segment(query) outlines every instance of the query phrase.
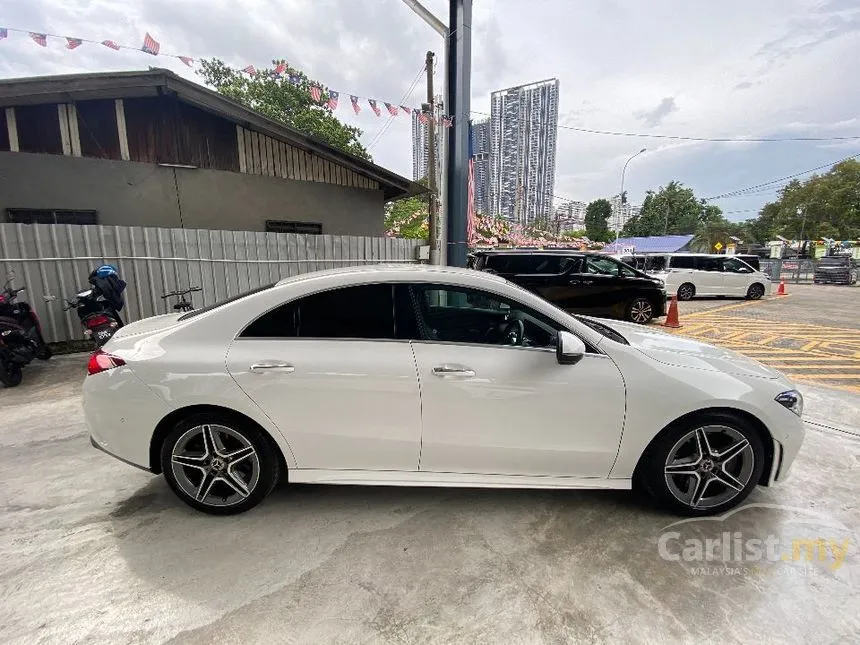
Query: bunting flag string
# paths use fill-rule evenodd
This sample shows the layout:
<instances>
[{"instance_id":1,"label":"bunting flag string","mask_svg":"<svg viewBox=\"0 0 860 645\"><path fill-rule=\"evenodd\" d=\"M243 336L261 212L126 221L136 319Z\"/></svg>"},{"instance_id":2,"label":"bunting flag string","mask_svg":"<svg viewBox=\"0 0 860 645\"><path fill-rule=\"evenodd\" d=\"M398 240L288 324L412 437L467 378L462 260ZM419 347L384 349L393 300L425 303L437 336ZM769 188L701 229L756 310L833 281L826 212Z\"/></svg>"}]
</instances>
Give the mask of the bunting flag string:
<instances>
[{"instance_id":1,"label":"bunting flag string","mask_svg":"<svg viewBox=\"0 0 860 645\"><path fill-rule=\"evenodd\" d=\"M48 38L62 40L66 49L74 50L85 44L93 44L100 45L115 51L125 50L138 51L154 56L165 56L177 59L192 69L198 59L188 56L162 52L161 43L146 31L141 47L120 44L111 39L98 41L84 38L29 31L10 27L0 27L0 41L7 39L10 31L28 35L39 47L47 47ZM433 115L418 108L401 105L353 94L349 94L351 106L356 116L362 112L360 101L365 100L376 117L382 117L381 103L392 117L415 114L422 125L428 125ZM333 111L338 109L341 92L311 82L308 90L314 102ZM273 79L283 79L297 87L304 85L302 77L289 68L286 62L278 62L272 70L265 72ZM249 65L232 71L252 77L264 73L253 65ZM444 127L453 127L454 117L450 115L435 116L435 122Z\"/></svg>"}]
</instances>

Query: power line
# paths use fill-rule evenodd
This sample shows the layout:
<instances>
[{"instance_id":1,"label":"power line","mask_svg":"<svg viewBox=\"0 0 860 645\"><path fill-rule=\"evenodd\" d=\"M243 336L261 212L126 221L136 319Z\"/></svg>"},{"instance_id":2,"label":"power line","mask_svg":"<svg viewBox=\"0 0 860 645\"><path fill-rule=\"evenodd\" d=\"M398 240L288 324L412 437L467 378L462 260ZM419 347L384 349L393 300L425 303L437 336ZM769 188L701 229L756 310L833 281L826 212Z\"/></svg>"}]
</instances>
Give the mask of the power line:
<instances>
[{"instance_id":1,"label":"power line","mask_svg":"<svg viewBox=\"0 0 860 645\"><path fill-rule=\"evenodd\" d=\"M385 123L380 128L366 148L368 151L379 142L394 120L394 115L390 115ZM426 65L422 65L411 85L399 102L398 105L405 103L411 96L417 86L419 79L426 69Z\"/></svg>"},{"instance_id":2,"label":"power line","mask_svg":"<svg viewBox=\"0 0 860 645\"><path fill-rule=\"evenodd\" d=\"M857 153L848 157L806 170L759 184L740 189L729 191L725 193L711 197L704 198L708 201L744 195L754 194L759 189L767 187L774 188L771 184L776 184L782 182L825 168L831 167L836 164L858 157L860 153Z\"/></svg>"},{"instance_id":3,"label":"power line","mask_svg":"<svg viewBox=\"0 0 860 645\"><path fill-rule=\"evenodd\" d=\"M780 138L774 137L700 137L615 131L576 127L565 125L557 125L557 129L564 129L584 133L609 136L687 141L700 142L721 142L726 143L735 142L739 143L760 142L820 142L837 141L860 140L860 135L835 137L784 137ZM492 116L488 113L474 111L471 113L485 116Z\"/></svg>"}]
</instances>

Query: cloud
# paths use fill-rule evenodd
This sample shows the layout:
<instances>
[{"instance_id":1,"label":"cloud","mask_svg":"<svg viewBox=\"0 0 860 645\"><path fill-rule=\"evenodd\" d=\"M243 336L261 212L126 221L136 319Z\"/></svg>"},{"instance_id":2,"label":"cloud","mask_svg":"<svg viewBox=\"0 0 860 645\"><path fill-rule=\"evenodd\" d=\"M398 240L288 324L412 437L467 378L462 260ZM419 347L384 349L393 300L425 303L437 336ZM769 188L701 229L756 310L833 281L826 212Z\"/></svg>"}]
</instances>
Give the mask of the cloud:
<instances>
[{"instance_id":1,"label":"cloud","mask_svg":"<svg viewBox=\"0 0 860 645\"><path fill-rule=\"evenodd\" d=\"M654 109L646 111L641 111L637 112L637 117L649 128L659 125L665 117L678 109L673 97L667 97L662 99L658 105Z\"/></svg>"}]
</instances>

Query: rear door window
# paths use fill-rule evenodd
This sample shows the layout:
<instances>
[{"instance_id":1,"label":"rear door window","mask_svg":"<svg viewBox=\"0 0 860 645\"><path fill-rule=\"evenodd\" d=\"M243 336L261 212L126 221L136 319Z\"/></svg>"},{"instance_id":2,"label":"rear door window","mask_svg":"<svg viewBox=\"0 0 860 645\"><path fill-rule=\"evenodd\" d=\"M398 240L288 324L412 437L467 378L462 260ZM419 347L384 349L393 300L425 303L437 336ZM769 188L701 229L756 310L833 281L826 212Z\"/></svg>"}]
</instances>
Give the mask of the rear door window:
<instances>
[{"instance_id":1,"label":"rear door window","mask_svg":"<svg viewBox=\"0 0 860 645\"><path fill-rule=\"evenodd\" d=\"M719 272L723 270L723 258L705 257L699 257L694 260L696 260L696 267L698 270L712 272Z\"/></svg>"},{"instance_id":2,"label":"rear door window","mask_svg":"<svg viewBox=\"0 0 860 645\"><path fill-rule=\"evenodd\" d=\"M670 267L678 269L696 269L695 258L692 256L673 256L670 260Z\"/></svg>"}]
</instances>

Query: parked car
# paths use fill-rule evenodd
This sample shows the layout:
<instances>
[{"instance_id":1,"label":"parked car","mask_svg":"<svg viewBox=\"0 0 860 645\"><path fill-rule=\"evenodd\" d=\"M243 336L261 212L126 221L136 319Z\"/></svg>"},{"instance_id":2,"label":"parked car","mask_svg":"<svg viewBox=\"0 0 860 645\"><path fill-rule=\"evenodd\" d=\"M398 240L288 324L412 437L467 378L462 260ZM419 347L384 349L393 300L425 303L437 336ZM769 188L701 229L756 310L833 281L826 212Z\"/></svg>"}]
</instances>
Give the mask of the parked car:
<instances>
[{"instance_id":1,"label":"parked car","mask_svg":"<svg viewBox=\"0 0 860 645\"><path fill-rule=\"evenodd\" d=\"M813 280L814 284L840 284L851 285L856 284L860 273L860 262L848 255L834 255L820 258L815 268Z\"/></svg>"},{"instance_id":2,"label":"parked car","mask_svg":"<svg viewBox=\"0 0 860 645\"><path fill-rule=\"evenodd\" d=\"M673 511L691 515L719 514L741 502L755 487L783 480L798 452L804 433L801 396L783 375L745 356L638 325L572 316L529 291L485 272L447 267L396 267L366 266L303 274L191 312L162 315L128 324L92 355L83 387L83 408L93 445L130 464L163 475L182 502L213 515L237 513L257 505L282 478L294 483L547 488L644 489Z\"/></svg>"},{"instance_id":3,"label":"parked car","mask_svg":"<svg viewBox=\"0 0 860 645\"><path fill-rule=\"evenodd\" d=\"M662 282L604 254L565 250L561 251L482 251L476 253L474 268L497 274L539 295L567 311L609 317L644 324L653 318L665 315L666 292Z\"/></svg>"},{"instance_id":4,"label":"parked car","mask_svg":"<svg viewBox=\"0 0 860 645\"><path fill-rule=\"evenodd\" d=\"M728 296L758 299L771 293L771 281L769 277L736 256L712 254L672 253L637 256L636 263L649 274L663 279L667 293L676 294L679 300L689 300L697 296Z\"/></svg>"}]
</instances>

